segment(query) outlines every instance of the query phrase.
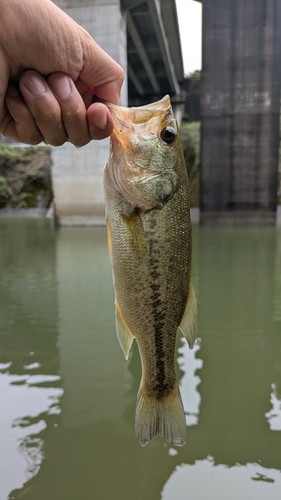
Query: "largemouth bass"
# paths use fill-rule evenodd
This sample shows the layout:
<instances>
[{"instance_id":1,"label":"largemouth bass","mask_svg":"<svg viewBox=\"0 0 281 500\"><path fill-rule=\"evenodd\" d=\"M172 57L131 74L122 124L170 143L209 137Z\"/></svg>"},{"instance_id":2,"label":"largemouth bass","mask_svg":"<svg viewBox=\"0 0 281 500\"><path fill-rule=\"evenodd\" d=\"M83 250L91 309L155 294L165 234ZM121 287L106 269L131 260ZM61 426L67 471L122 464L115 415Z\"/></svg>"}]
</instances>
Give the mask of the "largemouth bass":
<instances>
[{"instance_id":1,"label":"largemouth bass","mask_svg":"<svg viewBox=\"0 0 281 500\"><path fill-rule=\"evenodd\" d=\"M135 108L126 108L108 104L114 123L108 161L104 171L104 184L109 253L111 257L115 295L116 324L117 336L127 360L134 337L139 349L142 366L142 376L137 399L135 419L135 435L143 447L158 434L177 446L184 446L186 439L186 424L183 406L174 370L175 342L178 327L192 349L196 337L197 321L197 304L190 277L191 271L191 230L188 180L181 143L169 96L155 103Z\"/></svg>"}]
</instances>

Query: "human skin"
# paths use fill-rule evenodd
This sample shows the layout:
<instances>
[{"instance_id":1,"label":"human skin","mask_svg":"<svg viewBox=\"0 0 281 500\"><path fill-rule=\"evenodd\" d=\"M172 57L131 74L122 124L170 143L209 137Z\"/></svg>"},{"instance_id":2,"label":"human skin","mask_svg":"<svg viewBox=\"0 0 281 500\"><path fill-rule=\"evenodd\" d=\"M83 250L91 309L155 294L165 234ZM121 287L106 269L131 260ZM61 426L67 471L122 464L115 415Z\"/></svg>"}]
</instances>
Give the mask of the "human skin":
<instances>
[{"instance_id":1,"label":"human skin","mask_svg":"<svg viewBox=\"0 0 281 500\"><path fill-rule=\"evenodd\" d=\"M102 102L92 102L96 98L118 104L124 73L121 67L106 53L101 49L85 30L49 0L0 0L0 133L9 138L32 145L43 142L56 146L63 145L67 140L79 148L94 139L102 139L110 135L113 127L112 119L108 109Z\"/></svg>"}]
</instances>

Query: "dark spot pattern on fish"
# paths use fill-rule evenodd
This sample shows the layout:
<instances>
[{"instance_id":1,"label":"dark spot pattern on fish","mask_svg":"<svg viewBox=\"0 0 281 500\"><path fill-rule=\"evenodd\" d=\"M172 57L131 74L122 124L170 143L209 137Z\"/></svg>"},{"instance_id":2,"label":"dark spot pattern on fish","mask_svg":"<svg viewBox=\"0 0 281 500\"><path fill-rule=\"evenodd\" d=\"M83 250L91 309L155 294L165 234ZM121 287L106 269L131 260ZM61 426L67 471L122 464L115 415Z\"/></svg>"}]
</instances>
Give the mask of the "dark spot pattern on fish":
<instances>
[{"instance_id":1,"label":"dark spot pattern on fish","mask_svg":"<svg viewBox=\"0 0 281 500\"><path fill-rule=\"evenodd\" d=\"M164 322L158 321L157 314L155 314L155 321L154 325L155 331L155 338L156 360L156 377L154 389L156 395L159 399L169 392L169 384L165 382L165 355L163 347L163 332Z\"/></svg>"},{"instance_id":2,"label":"dark spot pattern on fish","mask_svg":"<svg viewBox=\"0 0 281 500\"><path fill-rule=\"evenodd\" d=\"M156 271L152 271L151 274L151 278L153 278L154 280L158 280L156 279L160 278L160 274L159 272L155 270ZM153 286L157 286L159 285L155 285Z\"/></svg>"},{"instance_id":3,"label":"dark spot pattern on fish","mask_svg":"<svg viewBox=\"0 0 281 500\"><path fill-rule=\"evenodd\" d=\"M166 333L168 317L167 319L166 312L163 308L163 302L161 294L161 286L160 282L161 278L161 274L159 270L159 259L157 258L159 253L159 243L158 239L153 238L153 234L151 231L150 235L148 253L148 264L150 281L149 285L151 292L152 313L155 357L155 364L156 368L155 377L153 383L153 390L155 395L159 399L168 394L171 388L169 383L167 381L167 377L165 364L166 354L165 355L164 341ZM152 219L150 227L155 226Z\"/></svg>"}]
</instances>

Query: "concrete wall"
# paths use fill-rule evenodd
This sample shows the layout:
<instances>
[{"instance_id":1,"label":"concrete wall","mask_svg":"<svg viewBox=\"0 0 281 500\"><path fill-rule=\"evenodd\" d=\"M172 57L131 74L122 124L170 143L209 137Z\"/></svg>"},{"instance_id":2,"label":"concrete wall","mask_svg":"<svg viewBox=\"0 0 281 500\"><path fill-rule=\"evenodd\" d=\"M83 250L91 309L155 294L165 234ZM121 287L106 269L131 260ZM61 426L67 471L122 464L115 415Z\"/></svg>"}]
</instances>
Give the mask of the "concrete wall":
<instances>
[{"instance_id":1,"label":"concrete wall","mask_svg":"<svg viewBox=\"0 0 281 500\"><path fill-rule=\"evenodd\" d=\"M102 184L102 171L107 160L109 139L101 141L94 141L80 149L76 149L73 145L69 144L53 149L52 157L53 163L52 173L55 204L55 211L58 224L63 225L99 225L104 223L104 202ZM99 45L122 66L126 74L127 58L126 35L126 22L121 10L119 0L56 0L55 3L87 30ZM125 81L121 97L121 105L127 106L127 86Z\"/></svg>"},{"instance_id":2,"label":"concrete wall","mask_svg":"<svg viewBox=\"0 0 281 500\"><path fill-rule=\"evenodd\" d=\"M276 213L279 129L281 50L281 0L204 0L203 5L203 64L201 88L202 140L201 161L201 223L206 224L275 225Z\"/></svg>"}]
</instances>

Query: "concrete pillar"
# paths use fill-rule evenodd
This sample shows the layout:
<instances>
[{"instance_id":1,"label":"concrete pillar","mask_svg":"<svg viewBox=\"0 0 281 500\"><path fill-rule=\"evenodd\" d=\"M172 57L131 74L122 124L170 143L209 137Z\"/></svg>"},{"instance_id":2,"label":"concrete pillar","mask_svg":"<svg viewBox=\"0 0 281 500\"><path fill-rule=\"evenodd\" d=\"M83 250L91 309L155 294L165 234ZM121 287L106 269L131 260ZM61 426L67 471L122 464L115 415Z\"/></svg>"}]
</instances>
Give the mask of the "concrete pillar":
<instances>
[{"instance_id":1,"label":"concrete pillar","mask_svg":"<svg viewBox=\"0 0 281 500\"><path fill-rule=\"evenodd\" d=\"M279 125L281 62L281 1L275 0L203 0L203 64L201 89L202 140L201 161L201 222L206 225L220 224L243 225L274 225L276 220Z\"/></svg>"},{"instance_id":2,"label":"concrete pillar","mask_svg":"<svg viewBox=\"0 0 281 500\"><path fill-rule=\"evenodd\" d=\"M52 174L55 204L55 212L58 224L63 225L99 225L104 224L104 203L102 183L102 176L103 168L107 160L109 139L101 141L94 141L80 149L76 149L73 145L69 144L53 149L52 157L53 163ZM126 35L126 23L125 18L121 11L120 0L58 0L54 2L77 22L84 27L101 47L122 66L126 74L127 58ZM124 82L121 98L121 105L127 106L127 86Z\"/></svg>"}]
</instances>

